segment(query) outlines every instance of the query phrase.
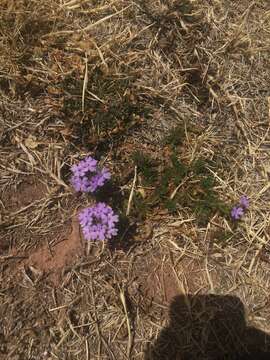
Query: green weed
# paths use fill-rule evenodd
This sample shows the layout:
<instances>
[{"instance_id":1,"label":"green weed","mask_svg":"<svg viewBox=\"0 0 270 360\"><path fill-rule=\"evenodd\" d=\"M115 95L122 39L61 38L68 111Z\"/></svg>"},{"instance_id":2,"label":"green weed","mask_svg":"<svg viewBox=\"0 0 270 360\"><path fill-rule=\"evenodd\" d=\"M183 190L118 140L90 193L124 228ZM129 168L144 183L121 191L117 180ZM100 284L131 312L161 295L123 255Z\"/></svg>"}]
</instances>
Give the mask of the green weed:
<instances>
[{"instance_id":1,"label":"green weed","mask_svg":"<svg viewBox=\"0 0 270 360\"><path fill-rule=\"evenodd\" d=\"M223 216L228 216L230 207L219 198L215 190L215 179L209 171L208 166L209 162L205 160L200 159L190 165L187 165L180 161L175 151L171 156L169 165L165 166L161 171L157 172L157 163L147 156L140 152L136 152L133 156L134 161L142 175L145 184L151 185L155 188L149 196L145 199L140 199L140 204L137 206L143 206L146 213L150 208L158 206L166 208L171 213L175 213L179 207L187 207L194 211L197 217L199 225L206 225L213 216L217 213ZM169 198L175 189L185 178L185 186L176 193L173 199Z\"/></svg>"},{"instance_id":2,"label":"green weed","mask_svg":"<svg viewBox=\"0 0 270 360\"><path fill-rule=\"evenodd\" d=\"M134 163L137 167L142 176L144 181L144 185L154 185L158 177L158 172L156 167L157 163L147 155L139 151L136 151L133 155L133 159Z\"/></svg>"},{"instance_id":3,"label":"green weed","mask_svg":"<svg viewBox=\"0 0 270 360\"><path fill-rule=\"evenodd\" d=\"M173 147L174 148L182 144L185 138L185 130L184 125L180 125L172 129L171 130L168 136L165 137L164 142L165 145L169 145Z\"/></svg>"}]
</instances>

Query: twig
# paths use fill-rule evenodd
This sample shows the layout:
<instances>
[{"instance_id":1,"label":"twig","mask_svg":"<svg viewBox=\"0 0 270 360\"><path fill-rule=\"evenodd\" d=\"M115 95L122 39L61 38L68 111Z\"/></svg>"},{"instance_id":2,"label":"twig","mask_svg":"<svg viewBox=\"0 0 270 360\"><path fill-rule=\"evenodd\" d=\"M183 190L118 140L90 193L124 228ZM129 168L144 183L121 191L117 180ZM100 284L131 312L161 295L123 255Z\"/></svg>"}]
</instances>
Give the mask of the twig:
<instances>
[{"instance_id":1,"label":"twig","mask_svg":"<svg viewBox=\"0 0 270 360\"><path fill-rule=\"evenodd\" d=\"M120 290L120 298L122 302L124 310L126 317L127 326L128 332L128 342L127 355L128 359L130 359L132 346L132 338L130 322L127 309L126 301L125 296L123 290Z\"/></svg>"},{"instance_id":2,"label":"twig","mask_svg":"<svg viewBox=\"0 0 270 360\"><path fill-rule=\"evenodd\" d=\"M83 85L82 94L82 111L84 114L85 102L85 93L87 88L88 80L88 58L86 53L85 62L85 72Z\"/></svg>"},{"instance_id":3,"label":"twig","mask_svg":"<svg viewBox=\"0 0 270 360\"><path fill-rule=\"evenodd\" d=\"M137 178L137 166L135 166L134 171L134 177L132 187L129 198L126 214L128 216L130 212L131 205L135 187Z\"/></svg>"},{"instance_id":4,"label":"twig","mask_svg":"<svg viewBox=\"0 0 270 360\"><path fill-rule=\"evenodd\" d=\"M208 281L210 286L210 290L213 295L214 292L214 287L213 282L210 275L208 268L208 262L209 246L209 242L207 248L207 253L205 259L205 268ZM206 242L208 233L211 225L208 223L205 234L204 239L204 243Z\"/></svg>"},{"instance_id":5,"label":"twig","mask_svg":"<svg viewBox=\"0 0 270 360\"><path fill-rule=\"evenodd\" d=\"M175 196L177 192L180 188L186 181L187 180L185 180L181 182L175 189L170 196L170 200L174 200L173 199Z\"/></svg>"},{"instance_id":6,"label":"twig","mask_svg":"<svg viewBox=\"0 0 270 360\"><path fill-rule=\"evenodd\" d=\"M89 348L88 341L86 338L85 342L86 354L86 360L89 360Z\"/></svg>"}]
</instances>

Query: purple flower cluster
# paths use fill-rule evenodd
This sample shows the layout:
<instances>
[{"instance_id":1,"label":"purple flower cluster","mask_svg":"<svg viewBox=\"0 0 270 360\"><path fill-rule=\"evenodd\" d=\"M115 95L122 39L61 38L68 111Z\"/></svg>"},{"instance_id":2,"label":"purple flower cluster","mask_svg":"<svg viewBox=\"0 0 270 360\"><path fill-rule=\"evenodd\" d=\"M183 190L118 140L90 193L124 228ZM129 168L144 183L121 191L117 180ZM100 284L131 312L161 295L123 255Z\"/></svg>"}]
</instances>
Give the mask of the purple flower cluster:
<instances>
[{"instance_id":1,"label":"purple flower cluster","mask_svg":"<svg viewBox=\"0 0 270 360\"><path fill-rule=\"evenodd\" d=\"M96 205L83 209L79 214L79 221L82 228L82 231L86 240L101 240L101 241L112 238L112 236L117 235L117 229L115 226L119 220L118 216L114 214L112 208L104 203L97 203Z\"/></svg>"},{"instance_id":2,"label":"purple flower cluster","mask_svg":"<svg viewBox=\"0 0 270 360\"><path fill-rule=\"evenodd\" d=\"M94 193L97 189L103 186L106 181L110 179L111 175L107 168L98 169L98 161L89 156L79 162L79 163L72 166L71 170L73 174L71 178L71 183L75 190L77 191Z\"/></svg>"},{"instance_id":3,"label":"purple flower cluster","mask_svg":"<svg viewBox=\"0 0 270 360\"><path fill-rule=\"evenodd\" d=\"M233 207L231 211L231 216L233 220L238 220L243 216L245 211L246 211L249 206L249 201L247 197L248 196L241 196L240 200L238 205Z\"/></svg>"},{"instance_id":4,"label":"purple flower cluster","mask_svg":"<svg viewBox=\"0 0 270 360\"><path fill-rule=\"evenodd\" d=\"M82 228L82 231L86 240L102 240L110 239L118 233L116 226L119 220L118 216L114 214L112 208L104 203L98 201L94 206L88 207L80 211L78 215L79 221ZM107 168L102 168L98 167L98 161L89 156L82 160L77 164L73 165L71 169L72 172L71 183L76 191L95 193L94 192L99 188L103 186L107 180L111 179L111 174Z\"/></svg>"}]
</instances>

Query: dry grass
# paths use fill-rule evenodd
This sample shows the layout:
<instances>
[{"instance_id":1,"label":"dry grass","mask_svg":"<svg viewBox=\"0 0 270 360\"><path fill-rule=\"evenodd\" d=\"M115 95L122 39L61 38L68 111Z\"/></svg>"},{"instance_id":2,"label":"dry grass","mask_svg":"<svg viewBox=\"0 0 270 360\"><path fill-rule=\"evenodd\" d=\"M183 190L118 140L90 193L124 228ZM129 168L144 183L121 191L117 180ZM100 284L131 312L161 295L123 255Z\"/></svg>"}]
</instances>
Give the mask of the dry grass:
<instances>
[{"instance_id":1,"label":"dry grass","mask_svg":"<svg viewBox=\"0 0 270 360\"><path fill-rule=\"evenodd\" d=\"M267 1L182 1L131 0L11 1L2 0L0 6L0 250L0 317L0 355L6 359L145 359L147 348L168 322L167 311L173 297L178 294L211 294L236 296L244 303L247 324L270 333L269 300L269 264L270 258L269 235L269 181L270 71L270 7ZM132 216L133 196L147 191L135 170L131 155L138 148L165 162L169 154L161 140L178 124L185 125L185 139L178 155L188 164L201 157L215 161L218 169L213 172L219 197L228 203L236 203L243 193L250 198L251 208L237 227L216 213L204 227L198 225L192 209L179 207L175 216L157 207L143 222ZM106 162L115 176L118 196L124 198L117 210L130 214L130 225L124 230L120 247L115 249L99 244L84 245L84 255L65 267L59 286L55 287L34 268L21 269L22 259L48 242L48 247L65 232L77 208L87 203L87 198L74 196L68 184L69 166L83 156L89 153ZM191 351L199 345L192 340L185 345L191 359ZM198 133L186 131L188 126L199 129ZM203 357L204 344L202 339L199 356ZM224 340L220 351L231 345ZM132 224L136 224L137 232L131 235ZM171 193L181 192L181 184Z\"/></svg>"}]
</instances>

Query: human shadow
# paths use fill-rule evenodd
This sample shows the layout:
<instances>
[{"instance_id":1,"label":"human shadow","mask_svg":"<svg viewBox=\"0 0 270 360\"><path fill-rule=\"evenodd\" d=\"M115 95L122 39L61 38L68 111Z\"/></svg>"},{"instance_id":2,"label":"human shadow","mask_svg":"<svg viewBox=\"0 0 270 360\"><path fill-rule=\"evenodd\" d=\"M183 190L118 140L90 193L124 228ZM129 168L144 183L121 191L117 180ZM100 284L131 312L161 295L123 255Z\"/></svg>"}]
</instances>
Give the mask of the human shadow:
<instances>
[{"instance_id":1,"label":"human shadow","mask_svg":"<svg viewBox=\"0 0 270 360\"><path fill-rule=\"evenodd\" d=\"M174 298L170 306L169 313L170 321L168 326L162 329L158 337L154 343L146 347L144 360L194 360L227 360L270 359L270 336L262 331L255 328L247 326L245 318L245 313L243 304L238 297L230 296L207 295L182 295Z\"/></svg>"}]
</instances>

